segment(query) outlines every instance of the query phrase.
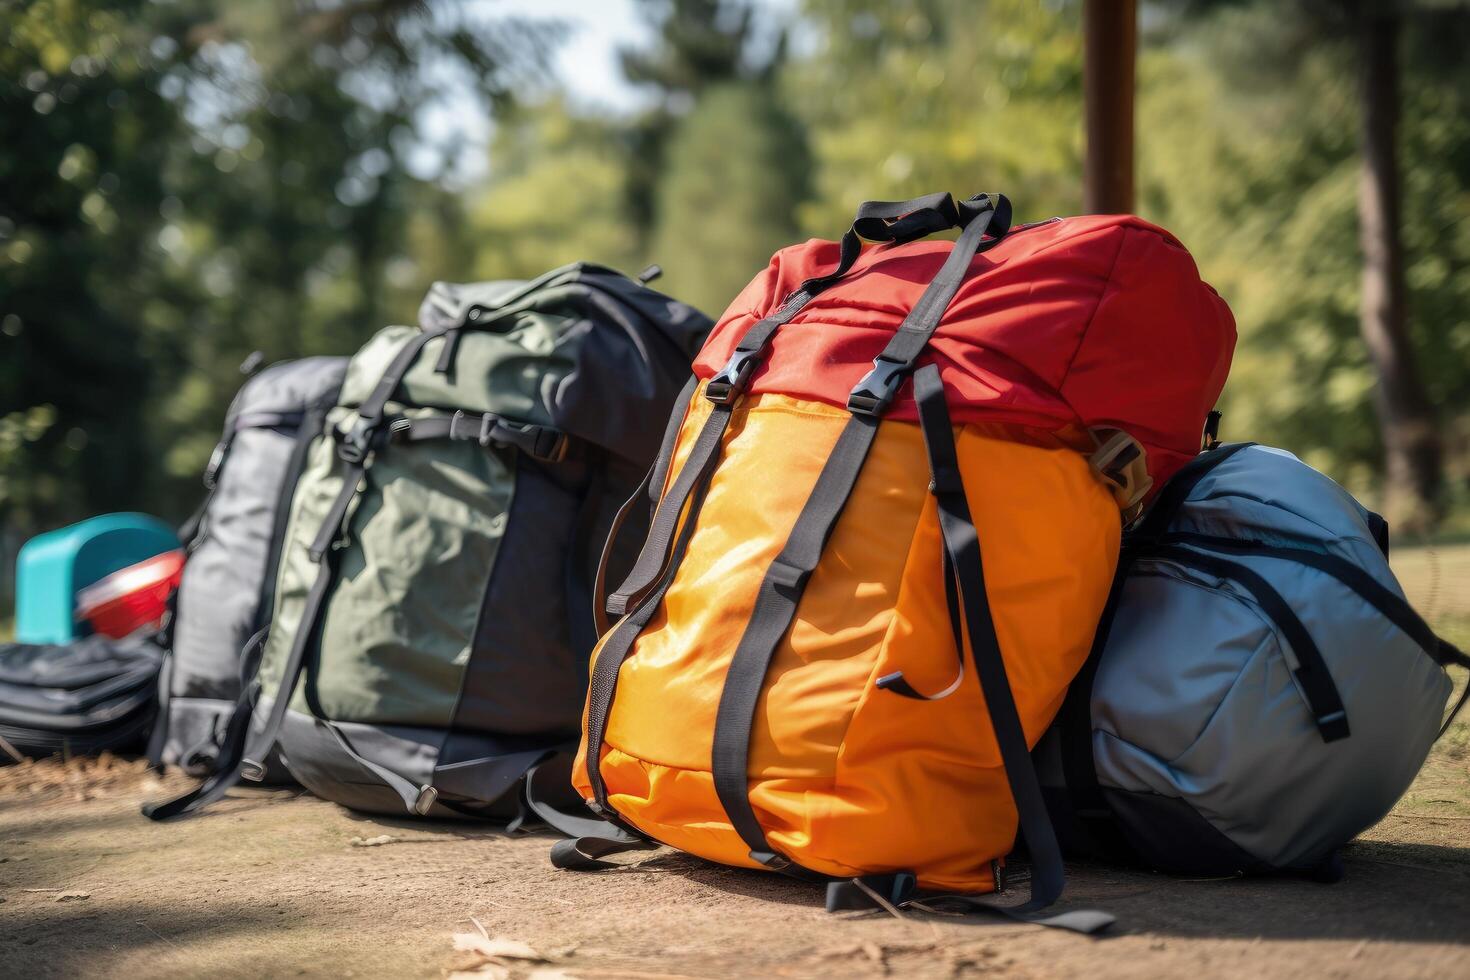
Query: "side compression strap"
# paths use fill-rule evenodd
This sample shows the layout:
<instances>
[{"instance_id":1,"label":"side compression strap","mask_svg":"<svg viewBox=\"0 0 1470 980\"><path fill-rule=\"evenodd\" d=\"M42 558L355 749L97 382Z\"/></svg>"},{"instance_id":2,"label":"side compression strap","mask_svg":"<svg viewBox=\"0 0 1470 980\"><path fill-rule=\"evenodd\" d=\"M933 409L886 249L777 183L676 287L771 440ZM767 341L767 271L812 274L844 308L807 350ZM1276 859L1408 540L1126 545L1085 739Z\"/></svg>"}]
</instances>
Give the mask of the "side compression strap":
<instances>
[{"instance_id":1,"label":"side compression strap","mask_svg":"<svg viewBox=\"0 0 1470 980\"><path fill-rule=\"evenodd\" d=\"M766 356L774 335L817 295L847 275L862 252L862 240L905 243L954 226L972 223L977 215L988 215L980 224L982 233L993 217L989 198L984 194L958 205L947 192L899 202L872 201L863 203L841 241L838 266L829 274L805 280L774 312L751 327L740 340L726 365L706 384L706 396L718 405L730 407L746 388L756 368ZM677 496L672 489L656 511L646 543L626 581L607 600L606 613L621 617L638 604L657 579L667 559L679 518L688 502L687 492ZM713 413L706 423L705 430L728 424L728 417L717 419ZM1009 203L1005 202L1005 222L998 235L1003 235L1009 223Z\"/></svg>"},{"instance_id":2,"label":"side compression strap","mask_svg":"<svg viewBox=\"0 0 1470 980\"><path fill-rule=\"evenodd\" d=\"M595 811L611 820L616 820L616 814L609 805L607 789L600 771L601 754L621 667L641 631L652 618L672 583L694 531L714 467L712 457L700 474L696 485L691 487L692 500L689 513L676 540L669 564L653 590L639 606L616 625L599 650L590 675L586 729L586 765L588 777L594 793ZM690 467L687 463L680 475L681 481Z\"/></svg>"},{"instance_id":3,"label":"side compression strap","mask_svg":"<svg viewBox=\"0 0 1470 980\"><path fill-rule=\"evenodd\" d=\"M616 543L631 514L649 497L650 510L656 510L673 456L678 433L687 414L689 404L698 385L698 376L691 375L672 407L658 455L636 490L616 513L600 556L593 587L592 603L596 633L599 637L607 633L610 626L607 614L607 572Z\"/></svg>"},{"instance_id":4,"label":"side compression strap","mask_svg":"<svg viewBox=\"0 0 1470 980\"><path fill-rule=\"evenodd\" d=\"M251 668L248 680L242 678L241 692L230 714L213 773L191 791L173 800L143 806L142 813L148 818L160 821L197 811L219 799L239 780L239 769L260 684L253 675L258 663L258 654L268 632L263 628L247 642L242 658L242 675L246 673L245 667Z\"/></svg>"},{"instance_id":5,"label":"side compression strap","mask_svg":"<svg viewBox=\"0 0 1470 980\"><path fill-rule=\"evenodd\" d=\"M1061 893L1065 882L1061 858L1029 752L1026 737L1017 712L990 612L984 583L982 558L961 477L951 422L938 369L930 364L914 375L915 393L929 458L933 492L945 547L946 575L956 580L963 614L952 611L953 625L963 624L1019 818L1019 825L1033 857L1030 900L1018 906L1001 906L975 895L921 894L913 874L901 873L830 882L827 893L827 911L880 906L931 908L932 904L958 905L966 911L993 914L1020 921L1087 934L1097 933L1113 924L1115 918L1106 912L1082 909L1042 913ZM963 658L965 642L957 635L956 642Z\"/></svg>"},{"instance_id":6,"label":"side compression strap","mask_svg":"<svg viewBox=\"0 0 1470 980\"><path fill-rule=\"evenodd\" d=\"M750 858L771 868L806 878L814 875L776 852L767 840L749 798L749 745L758 700L777 646L789 630L808 581L853 490L880 424L881 415L937 327L977 252L1001 240L1009 226L1009 202L999 196L996 210L988 210L989 198L980 195L988 209L969 213L965 229L933 280L849 399L850 416L785 544L761 582L750 620L731 660L717 712L712 751L712 773L717 794L735 830L750 849ZM987 243L984 236L999 219L995 236Z\"/></svg>"},{"instance_id":7,"label":"side compression strap","mask_svg":"<svg viewBox=\"0 0 1470 980\"><path fill-rule=\"evenodd\" d=\"M252 728L240 771L241 777L254 781L263 780L266 770L265 761L277 738L289 703L305 666L306 655L320 624L321 614L334 577L337 552L329 546L325 554L319 554L313 546L312 559L318 566L317 575L307 595L300 622L292 640L269 713L261 724Z\"/></svg>"},{"instance_id":8,"label":"side compression strap","mask_svg":"<svg viewBox=\"0 0 1470 980\"><path fill-rule=\"evenodd\" d=\"M1292 673L1297 680L1323 741L1330 742L1350 736L1350 730L1344 706L1324 659L1306 627L1280 594L1259 574L1243 564L1181 546L1168 545L1147 552L1147 557L1171 561L1238 583L1247 589L1266 614L1282 632L1297 661Z\"/></svg>"},{"instance_id":9,"label":"side compression strap","mask_svg":"<svg viewBox=\"0 0 1470 980\"><path fill-rule=\"evenodd\" d=\"M1455 646L1435 635L1432 629L1404 598L1386 587L1361 567L1337 555L1252 541L1188 532L1180 532L1164 536L1164 541L1294 562L1312 567L1333 577L1350 589L1413 640L1443 668L1454 664L1470 670L1470 659ZM1436 738L1442 737L1470 696L1469 686L1445 719Z\"/></svg>"},{"instance_id":10,"label":"side compression strap","mask_svg":"<svg viewBox=\"0 0 1470 980\"><path fill-rule=\"evenodd\" d=\"M938 369L930 364L915 374L915 394L931 470L932 486L945 548L957 581L967 639L1011 792L1018 810L1020 832L1025 837L1032 863L1029 901L1005 912L1021 917L1051 905L1062 893L1065 882L1060 850L1049 819L1011 687L989 607L980 546L966 498L943 385Z\"/></svg>"},{"instance_id":11,"label":"side compression strap","mask_svg":"<svg viewBox=\"0 0 1470 980\"><path fill-rule=\"evenodd\" d=\"M551 858L553 866L565 870L598 870L612 865L599 859L611 854L635 850L651 850L661 846L654 842L626 832L605 820L592 816L568 813L551 805L543 794L548 790L566 786L569 770L562 762L565 757L552 754L528 769L523 785L524 797L528 808L549 827L569 837L552 845Z\"/></svg>"},{"instance_id":12,"label":"side compression strap","mask_svg":"<svg viewBox=\"0 0 1470 980\"><path fill-rule=\"evenodd\" d=\"M1067 803L1087 839L1087 845L1094 856L1122 863L1134 863L1138 856L1121 831L1100 785L1093 753L1091 699L1097 670L1107 643L1132 560L1129 550L1124 548L1086 662L1070 686L1058 717L1063 772Z\"/></svg>"},{"instance_id":13,"label":"side compression strap","mask_svg":"<svg viewBox=\"0 0 1470 980\"><path fill-rule=\"evenodd\" d=\"M387 440L413 442L437 440L472 441L483 447L497 446L513 448L541 462L558 462L567 457L573 440L560 430L553 427L515 421L493 413L476 414L457 411L451 415L416 418L401 417L393 419L386 432Z\"/></svg>"},{"instance_id":14,"label":"side compression strap","mask_svg":"<svg viewBox=\"0 0 1470 980\"><path fill-rule=\"evenodd\" d=\"M780 554L774 559L760 585L749 622L729 665L716 717L712 753L712 770L716 792L733 826L749 848L751 859L782 871L795 867L770 847L749 799L748 771L749 747L756 706L775 650L791 626L807 580L821 559L823 550L852 491L881 422L876 415L853 415L845 426Z\"/></svg>"},{"instance_id":15,"label":"side compression strap","mask_svg":"<svg viewBox=\"0 0 1470 980\"><path fill-rule=\"evenodd\" d=\"M1058 720L1067 803L1097 856L1125 862L1136 860L1135 852L1121 832L1100 785L1093 754L1091 700L1100 659L1106 647L1122 590L1141 542L1157 541L1165 532L1192 491L1205 476L1236 453L1255 444L1247 442L1208 447L1169 480L1132 531L1126 533L1115 576L1086 662L1068 689Z\"/></svg>"}]
</instances>

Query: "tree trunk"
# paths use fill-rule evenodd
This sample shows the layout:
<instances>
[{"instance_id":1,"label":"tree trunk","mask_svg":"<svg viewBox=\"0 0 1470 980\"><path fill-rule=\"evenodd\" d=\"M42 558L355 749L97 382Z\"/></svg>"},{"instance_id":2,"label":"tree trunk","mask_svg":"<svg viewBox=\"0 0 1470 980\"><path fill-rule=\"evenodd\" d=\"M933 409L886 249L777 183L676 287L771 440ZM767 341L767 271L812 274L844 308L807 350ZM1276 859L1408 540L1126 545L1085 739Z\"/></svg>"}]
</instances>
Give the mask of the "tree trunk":
<instances>
[{"instance_id":1,"label":"tree trunk","mask_svg":"<svg viewBox=\"0 0 1470 980\"><path fill-rule=\"evenodd\" d=\"M1086 0L1084 7L1084 89L1086 140L1084 210L1098 214L1131 213L1134 209L1134 101L1137 16L1135 0Z\"/></svg>"},{"instance_id":2,"label":"tree trunk","mask_svg":"<svg viewBox=\"0 0 1470 980\"><path fill-rule=\"evenodd\" d=\"M1391 521L1402 527L1422 530L1434 522L1441 479L1441 446L1433 411L1418 377L1412 345L1407 331L1405 284L1399 222L1399 185L1395 145L1399 103L1397 54L1398 16L1391 14L1363 14L1358 21L1358 49L1360 65L1361 165L1358 202L1360 243L1363 255L1360 331L1377 376L1375 402L1386 458L1384 508Z\"/></svg>"}]
</instances>

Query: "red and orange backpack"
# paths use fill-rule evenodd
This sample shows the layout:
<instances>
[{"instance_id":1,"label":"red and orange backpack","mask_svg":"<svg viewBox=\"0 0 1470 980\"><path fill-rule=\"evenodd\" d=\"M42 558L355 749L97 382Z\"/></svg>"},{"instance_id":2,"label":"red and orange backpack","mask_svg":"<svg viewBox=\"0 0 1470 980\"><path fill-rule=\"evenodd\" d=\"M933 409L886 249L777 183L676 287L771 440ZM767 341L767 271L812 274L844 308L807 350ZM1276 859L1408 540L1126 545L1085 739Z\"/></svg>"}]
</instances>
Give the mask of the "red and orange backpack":
<instances>
[{"instance_id":1,"label":"red and orange backpack","mask_svg":"<svg viewBox=\"0 0 1470 980\"><path fill-rule=\"evenodd\" d=\"M1062 867L1029 756L1085 659L1115 571L1123 512L1196 453L1202 423L1222 389L1236 336L1231 315L1180 243L1162 229L1129 215L1069 218L1010 228L1011 204L1002 196L938 194L901 203L868 202L840 243L814 240L782 250L732 304L705 344L650 478L657 511L634 572L606 601L616 619L596 647L574 785L613 828L556 846L559 867L594 867L603 855L653 840L728 865L771 869L831 884L828 907L850 900L852 880L898 904L919 891L994 892L1021 829L1032 857L1032 899L1012 912L1031 915L1061 894ZM963 229L955 243L919 240L949 228Z\"/></svg>"}]
</instances>

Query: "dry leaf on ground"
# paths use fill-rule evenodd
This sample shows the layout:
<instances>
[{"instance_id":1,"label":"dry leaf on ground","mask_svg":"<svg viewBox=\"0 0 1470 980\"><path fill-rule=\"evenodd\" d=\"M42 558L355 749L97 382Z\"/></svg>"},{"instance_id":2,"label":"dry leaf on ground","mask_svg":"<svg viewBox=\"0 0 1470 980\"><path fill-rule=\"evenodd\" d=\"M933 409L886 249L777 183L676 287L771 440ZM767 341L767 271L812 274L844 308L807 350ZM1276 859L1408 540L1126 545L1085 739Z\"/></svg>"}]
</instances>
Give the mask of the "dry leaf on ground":
<instances>
[{"instance_id":1,"label":"dry leaf on ground","mask_svg":"<svg viewBox=\"0 0 1470 980\"><path fill-rule=\"evenodd\" d=\"M533 962L547 962L546 958L532 947L522 942L501 938L488 938L475 933L455 933L453 939L455 949L477 953L491 959L506 959Z\"/></svg>"}]
</instances>

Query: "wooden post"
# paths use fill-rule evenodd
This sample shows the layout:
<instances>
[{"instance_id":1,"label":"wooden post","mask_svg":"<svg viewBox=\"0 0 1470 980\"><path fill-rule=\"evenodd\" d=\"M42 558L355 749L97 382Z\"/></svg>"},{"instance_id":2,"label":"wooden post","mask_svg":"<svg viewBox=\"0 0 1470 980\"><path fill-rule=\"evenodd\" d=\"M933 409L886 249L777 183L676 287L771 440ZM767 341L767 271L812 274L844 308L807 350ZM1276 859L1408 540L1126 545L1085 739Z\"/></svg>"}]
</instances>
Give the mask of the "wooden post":
<instances>
[{"instance_id":1,"label":"wooden post","mask_svg":"<svg viewBox=\"0 0 1470 980\"><path fill-rule=\"evenodd\" d=\"M1086 150L1084 206L1088 213L1128 213L1134 211L1134 106L1137 18L1135 0L1084 0L1084 79Z\"/></svg>"}]
</instances>

